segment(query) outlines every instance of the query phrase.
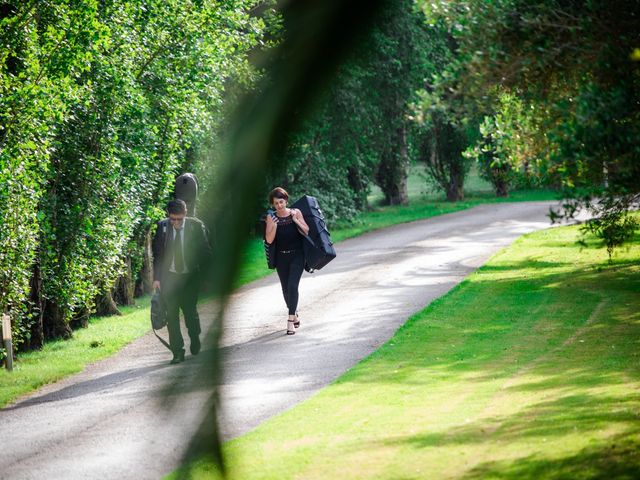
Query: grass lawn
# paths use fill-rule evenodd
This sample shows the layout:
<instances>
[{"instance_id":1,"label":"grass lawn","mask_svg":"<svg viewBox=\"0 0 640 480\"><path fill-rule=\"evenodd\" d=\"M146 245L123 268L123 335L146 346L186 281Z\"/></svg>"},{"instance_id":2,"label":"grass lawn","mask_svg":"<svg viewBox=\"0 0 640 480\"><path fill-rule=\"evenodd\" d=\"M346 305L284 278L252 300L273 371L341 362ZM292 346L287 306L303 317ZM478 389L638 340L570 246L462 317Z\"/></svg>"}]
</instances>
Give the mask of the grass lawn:
<instances>
[{"instance_id":1,"label":"grass lawn","mask_svg":"<svg viewBox=\"0 0 640 480\"><path fill-rule=\"evenodd\" d=\"M122 316L90 319L88 328L75 331L73 339L66 341L62 340L47 342L42 350L22 353L14 364L13 373L0 368L0 409L20 396L33 391L42 386L83 370L87 364L107 357L117 352L133 340L149 332L150 327L149 312L150 297L137 300L137 306L121 308Z\"/></svg>"},{"instance_id":2,"label":"grass lawn","mask_svg":"<svg viewBox=\"0 0 640 480\"><path fill-rule=\"evenodd\" d=\"M136 301L138 306L122 309L124 315L116 317L92 318L89 328L76 331L72 340L48 342L42 351L22 353L14 364L14 371L10 373L0 368L0 408L46 384L57 381L66 376L80 371L88 364L113 354L132 341L149 331L149 298ZM450 203L424 196L419 191L419 172L414 168L410 177L411 187L410 191L411 205L401 207L380 207L363 214L355 224L332 226L332 238L337 242L379 228L469 208L477 204L498 201L491 193L482 187L475 191L472 198L464 202ZM252 239L247 246L243 266L235 285L240 286L272 273L267 267L261 239ZM514 192L509 201L553 199L556 193L549 191ZM476 177L475 183L482 185Z\"/></svg>"},{"instance_id":3,"label":"grass lawn","mask_svg":"<svg viewBox=\"0 0 640 480\"><path fill-rule=\"evenodd\" d=\"M578 228L565 227L529 234L501 252L452 291L409 320L388 343L309 400L268 421L250 433L223 445L229 478L236 479L436 479L447 478L480 479L640 478L640 238L629 248L618 251L610 264L605 250L577 245ZM193 465L186 478L216 478L215 468L205 459Z\"/></svg>"}]
</instances>

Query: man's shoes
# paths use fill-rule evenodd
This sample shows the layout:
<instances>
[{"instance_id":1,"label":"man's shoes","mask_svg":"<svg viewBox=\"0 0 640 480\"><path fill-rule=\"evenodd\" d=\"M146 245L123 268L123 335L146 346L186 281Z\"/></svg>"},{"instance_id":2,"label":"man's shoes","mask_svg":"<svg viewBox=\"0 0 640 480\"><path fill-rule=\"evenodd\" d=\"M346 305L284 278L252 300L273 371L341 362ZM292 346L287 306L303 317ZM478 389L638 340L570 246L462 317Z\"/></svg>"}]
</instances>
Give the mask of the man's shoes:
<instances>
[{"instance_id":1,"label":"man's shoes","mask_svg":"<svg viewBox=\"0 0 640 480\"><path fill-rule=\"evenodd\" d=\"M201 349L201 344L199 338L200 337L196 337L192 339L191 338L190 351L192 355L198 355Z\"/></svg>"},{"instance_id":2,"label":"man's shoes","mask_svg":"<svg viewBox=\"0 0 640 480\"><path fill-rule=\"evenodd\" d=\"M176 354L174 354L174 356L170 363L171 364L177 364L185 361L185 353L183 349L180 353Z\"/></svg>"}]
</instances>

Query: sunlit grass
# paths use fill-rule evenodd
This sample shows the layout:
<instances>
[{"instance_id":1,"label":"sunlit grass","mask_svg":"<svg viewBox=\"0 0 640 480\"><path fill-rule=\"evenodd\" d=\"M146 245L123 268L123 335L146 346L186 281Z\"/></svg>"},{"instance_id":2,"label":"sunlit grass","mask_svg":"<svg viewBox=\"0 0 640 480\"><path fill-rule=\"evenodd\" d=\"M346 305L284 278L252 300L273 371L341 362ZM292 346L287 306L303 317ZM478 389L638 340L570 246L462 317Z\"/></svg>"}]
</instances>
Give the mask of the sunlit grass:
<instances>
[{"instance_id":1,"label":"sunlit grass","mask_svg":"<svg viewBox=\"0 0 640 480\"><path fill-rule=\"evenodd\" d=\"M389 342L316 396L223 446L230 478L247 479L329 478L438 479L640 478L640 238L629 248L618 251L610 264L605 250L578 246L578 228L568 227L528 234L497 255L459 286L408 321ZM202 460L187 478L215 478L212 463Z\"/></svg>"}]
</instances>

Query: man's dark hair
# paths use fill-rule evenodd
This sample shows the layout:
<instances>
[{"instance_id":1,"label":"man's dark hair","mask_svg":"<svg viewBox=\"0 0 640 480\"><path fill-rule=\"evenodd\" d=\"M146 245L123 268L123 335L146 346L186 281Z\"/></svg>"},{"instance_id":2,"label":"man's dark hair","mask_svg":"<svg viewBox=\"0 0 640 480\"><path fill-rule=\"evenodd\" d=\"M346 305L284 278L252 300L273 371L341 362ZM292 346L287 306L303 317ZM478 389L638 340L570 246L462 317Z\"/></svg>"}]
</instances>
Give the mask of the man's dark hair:
<instances>
[{"instance_id":1,"label":"man's dark hair","mask_svg":"<svg viewBox=\"0 0 640 480\"><path fill-rule=\"evenodd\" d=\"M177 215L187 213L187 208L186 204L183 200L177 199L176 200L172 200L168 202L167 207L167 213Z\"/></svg>"}]
</instances>

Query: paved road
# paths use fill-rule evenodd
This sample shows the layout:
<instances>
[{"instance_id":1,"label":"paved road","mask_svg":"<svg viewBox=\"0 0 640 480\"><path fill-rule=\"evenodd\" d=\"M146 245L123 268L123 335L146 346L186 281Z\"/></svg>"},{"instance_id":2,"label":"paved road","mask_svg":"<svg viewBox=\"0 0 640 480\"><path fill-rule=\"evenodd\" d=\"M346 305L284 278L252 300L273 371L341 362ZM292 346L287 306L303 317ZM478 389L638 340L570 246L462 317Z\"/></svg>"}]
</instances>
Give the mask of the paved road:
<instances>
[{"instance_id":1,"label":"paved road","mask_svg":"<svg viewBox=\"0 0 640 480\"><path fill-rule=\"evenodd\" d=\"M548 202L483 205L470 210L393 227L338 244L338 258L318 273L303 276L301 285L300 328L295 336L286 336L286 311L275 275L242 288L229 299L222 345L224 376L219 382L222 407L220 421L223 438L229 439L252 429L264 420L303 401L386 341L407 318L436 298L444 294L497 251L522 234L549 226ZM212 352L206 351L177 366L167 365L171 355L149 334L107 360L89 366L84 372L52 385L0 411L2 434L0 453L0 479L157 479L176 468L192 433L196 432L199 417L205 412L211 389L196 372L211 376L206 366ZM216 306L212 303L200 307L203 321L211 320ZM168 385L179 385L166 396Z\"/></svg>"}]
</instances>

